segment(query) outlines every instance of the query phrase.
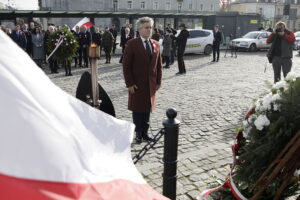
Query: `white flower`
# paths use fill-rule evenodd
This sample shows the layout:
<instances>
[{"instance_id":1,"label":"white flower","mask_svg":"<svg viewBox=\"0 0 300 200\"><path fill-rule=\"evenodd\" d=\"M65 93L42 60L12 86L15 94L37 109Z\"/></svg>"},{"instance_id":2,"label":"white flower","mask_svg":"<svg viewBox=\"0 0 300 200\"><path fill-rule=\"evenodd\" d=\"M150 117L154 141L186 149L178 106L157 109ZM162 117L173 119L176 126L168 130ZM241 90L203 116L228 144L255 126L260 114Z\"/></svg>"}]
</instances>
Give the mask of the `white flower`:
<instances>
[{"instance_id":1,"label":"white flower","mask_svg":"<svg viewBox=\"0 0 300 200\"><path fill-rule=\"evenodd\" d=\"M276 104L274 104L273 107L274 111L280 111L280 105Z\"/></svg>"},{"instance_id":2,"label":"white flower","mask_svg":"<svg viewBox=\"0 0 300 200\"><path fill-rule=\"evenodd\" d=\"M281 95L277 93L276 95L275 93L272 97L272 102L274 102L281 99Z\"/></svg>"},{"instance_id":3,"label":"white flower","mask_svg":"<svg viewBox=\"0 0 300 200\"><path fill-rule=\"evenodd\" d=\"M293 81L298 77L300 76L296 73L294 72L289 72L286 77L285 80L288 81Z\"/></svg>"},{"instance_id":4,"label":"white flower","mask_svg":"<svg viewBox=\"0 0 300 200\"><path fill-rule=\"evenodd\" d=\"M263 110L271 110L272 95L272 93L271 93L267 94L267 95L263 97L263 101L262 104Z\"/></svg>"},{"instance_id":5,"label":"white flower","mask_svg":"<svg viewBox=\"0 0 300 200\"><path fill-rule=\"evenodd\" d=\"M65 41L68 39L64 38Z\"/></svg>"},{"instance_id":6,"label":"white flower","mask_svg":"<svg viewBox=\"0 0 300 200\"><path fill-rule=\"evenodd\" d=\"M266 116L267 115L259 115L258 117L254 122L254 124L258 130L261 130L259 131L263 130L264 126L268 126L270 125L270 121L269 120Z\"/></svg>"},{"instance_id":7,"label":"white flower","mask_svg":"<svg viewBox=\"0 0 300 200\"><path fill-rule=\"evenodd\" d=\"M249 133L252 127L250 126L246 128L243 130L243 136L246 138L248 138Z\"/></svg>"},{"instance_id":8,"label":"white flower","mask_svg":"<svg viewBox=\"0 0 300 200\"><path fill-rule=\"evenodd\" d=\"M243 126L246 127L248 127L249 126L249 122L246 120L243 121Z\"/></svg>"},{"instance_id":9,"label":"white flower","mask_svg":"<svg viewBox=\"0 0 300 200\"><path fill-rule=\"evenodd\" d=\"M280 81L274 84L272 88L275 89L285 88L287 86L287 82L283 80L284 81Z\"/></svg>"}]
</instances>

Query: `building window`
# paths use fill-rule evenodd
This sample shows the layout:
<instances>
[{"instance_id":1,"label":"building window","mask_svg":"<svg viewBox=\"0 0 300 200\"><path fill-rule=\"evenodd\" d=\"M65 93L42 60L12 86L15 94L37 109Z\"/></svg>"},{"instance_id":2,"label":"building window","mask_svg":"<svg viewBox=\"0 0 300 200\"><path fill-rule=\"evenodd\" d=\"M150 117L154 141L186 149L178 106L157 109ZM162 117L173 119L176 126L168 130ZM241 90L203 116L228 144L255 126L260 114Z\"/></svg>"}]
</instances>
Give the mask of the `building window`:
<instances>
[{"instance_id":1,"label":"building window","mask_svg":"<svg viewBox=\"0 0 300 200\"><path fill-rule=\"evenodd\" d=\"M203 11L203 4L201 4L200 7L200 11Z\"/></svg>"},{"instance_id":2,"label":"building window","mask_svg":"<svg viewBox=\"0 0 300 200\"><path fill-rule=\"evenodd\" d=\"M140 7L141 9L145 9L145 1L141 1Z\"/></svg>"},{"instance_id":3,"label":"building window","mask_svg":"<svg viewBox=\"0 0 300 200\"><path fill-rule=\"evenodd\" d=\"M166 10L171 10L171 3L170 2L166 2Z\"/></svg>"},{"instance_id":4,"label":"building window","mask_svg":"<svg viewBox=\"0 0 300 200\"><path fill-rule=\"evenodd\" d=\"M277 11L277 15L280 15L280 8L278 8Z\"/></svg>"},{"instance_id":5,"label":"building window","mask_svg":"<svg viewBox=\"0 0 300 200\"><path fill-rule=\"evenodd\" d=\"M154 10L158 10L159 8L159 4L156 0L153 4L153 8Z\"/></svg>"},{"instance_id":6,"label":"building window","mask_svg":"<svg viewBox=\"0 0 300 200\"><path fill-rule=\"evenodd\" d=\"M178 12L181 12L182 8L182 2L179 2L178 5Z\"/></svg>"},{"instance_id":7,"label":"building window","mask_svg":"<svg viewBox=\"0 0 300 200\"><path fill-rule=\"evenodd\" d=\"M259 14L262 15L263 15L263 8L259 8Z\"/></svg>"},{"instance_id":8,"label":"building window","mask_svg":"<svg viewBox=\"0 0 300 200\"><path fill-rule=\"evenodd\" d=\"M127 9L132 9L132 1L128 1L127 4Z\"/></svg>"},{"instance_id":9,"label":"building window","mask_svg":"<svg viewBox=\"0 0 300 200\"><path fill-rule=\"evenodd\" d=\"M119 9L118 6L118 0L114 0L113 3L113 10L116 11Z\"/></svg>"},{"instance_id":10,"label":"building window","mask_svg":"<svg viewBox=\"0 0 300 200\"><path fill-rule=\"evenodd\" d=\"M191 2L189 5L189 10L192 10L192 6L193 6Z\"/></svg>"},{"instance_id":11,"label":"building window","mask_svg":"<svg viewBox=\"0 0 300 200\"><path fill-rule=\"evenodd\" d=\"M214 11L214 8L212 3L211 6L211 11Z\"/></svg>"}]
</instances>

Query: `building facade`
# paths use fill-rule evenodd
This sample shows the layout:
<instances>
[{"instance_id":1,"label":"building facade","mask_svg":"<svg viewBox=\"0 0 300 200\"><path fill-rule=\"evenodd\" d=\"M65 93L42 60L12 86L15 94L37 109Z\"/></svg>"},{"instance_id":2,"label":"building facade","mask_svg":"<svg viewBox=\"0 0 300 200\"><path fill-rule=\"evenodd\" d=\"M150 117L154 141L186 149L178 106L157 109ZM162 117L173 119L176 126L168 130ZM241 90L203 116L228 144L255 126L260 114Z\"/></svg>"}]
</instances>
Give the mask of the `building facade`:
<instances>
[{"instance_id":1,"label":"building facade","mask_svg":"<svg viewBox=\"0 0 300 200\"><path fill-rule=\"evenodd\" d=\"M150 0L88 0L84 1L80 0L41 0L41 10L66 10L73 11L71 10L92 11L102 11L125 12L142 12L146 15L153 12L160 13L168 12L169 13L189 13L212 14L217 13L220 9L219 0ZM126 23L135 23L136 19L131 20L127 19L99 19L95 18L95 26L103 28L107 26L111 26L111 24L115 24L119 27ZM56 19L52 18L47 20L49 24L50 23L57 24L55 25L67 24L70 26L74 25L79 19ZM197 19L179 19L177 23L187 23L188 27L193 28L197 26L202 26L201 20ZM167 23L174 23L174 19L166 19L166 20L157 18L155 19L156 25L160 25L164 26L166 22Z\"/></svg>"},{"instance_id":2,"label":"building facade","mask_svg":"<svg viewBox=\"0 0 300 200\"><path fill-rule=\"evenodd\" d=\"M279 21L284 21L289 29L295 31L300 29L300 0L236 0L231 2L228 6L227 11L239 12L244 14L255 13L262 15L262 22L264 27L273 26Z\"/></svg>"}]
</instances>

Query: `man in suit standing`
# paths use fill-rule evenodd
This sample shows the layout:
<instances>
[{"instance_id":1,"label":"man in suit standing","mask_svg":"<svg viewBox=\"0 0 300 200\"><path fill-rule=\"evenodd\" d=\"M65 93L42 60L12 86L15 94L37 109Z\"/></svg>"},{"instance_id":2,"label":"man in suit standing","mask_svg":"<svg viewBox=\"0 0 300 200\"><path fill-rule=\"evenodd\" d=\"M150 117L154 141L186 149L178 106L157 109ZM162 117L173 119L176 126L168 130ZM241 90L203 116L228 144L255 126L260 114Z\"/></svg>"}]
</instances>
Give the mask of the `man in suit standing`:
<instances>
[{"instance_id":1,"label":"man in suit standing","mask_svg":"<svg viewBox=\"0 0 300 200\"><path fill-rule=\"evenodd\" d=\"M140 35L139 37L129 40L126 45L123 60L123 70L126 87L128 88L129 95L128 104L128 109L132 111L133 122L135 125L136 137L136 141L139 145L143 140L152 141L152 138L148 134L150 114L155 108L155 93L161 87L162 71L160 48L159 42L150 39L154 22L152 18L144 17L137 20L137 28Z\"/></svg>"},{"instance_id":2,"label":"man in suit standing","mask_svg":"<svg viewBox=\"0 0 300 200\"><path fill-rule=\"evenodd\" d=\"M88 54L87 56L89 46L91 43L91 35L89 31L87 31L87 27L84 25L80 27L79 40L79 47L80 45L79 52L79 64L81 68L82 66L82 56L84 61L84 65L87 69L88 65Z\"/></svg>"},{"instance_id":3,"label":"man in suit standing","mask_svg":"<svg viewBox=\"0 0 300 200\"><path fill-rule=\"evenodd\" d=\"M214 26L213 34L214 38L213 43L213 58L212 62L218 62L219 60L220 49L220 45L222 37L221 32L219 30L219 26L217 25ZM216 59L216 55L217 53L217 57Z\"/></svg>"},{"instance_id":4,"label":"man in suit standing","mask_svg":"<svg viewBox=\"0 0 300 200\"><path fill-rule=\"evenodd\" d=\"M12 32L11 36L12 40L14 40L19 46L20 47L24 50L26 51L27 44L27 40L25 35L20 29L20 25L16 25L15 28L16 29Z\"/></svg>"},{"instance_id":5,"label":"man in suit standing","mask_svg":"<svg viewBox=\"0 0 300 200\"><path fill-rule=\"evenodd\" d=\"M184 25L183 23L179 25L180 30L181 30L179 34L176 38L177 44L177 54L178 66L179 72L175 74L177 75L184 74L186 73L185 64L183 58L187 41L187 39L189 36L189 32L186 28L185 23Z\"/></svg>"}]
</instances>

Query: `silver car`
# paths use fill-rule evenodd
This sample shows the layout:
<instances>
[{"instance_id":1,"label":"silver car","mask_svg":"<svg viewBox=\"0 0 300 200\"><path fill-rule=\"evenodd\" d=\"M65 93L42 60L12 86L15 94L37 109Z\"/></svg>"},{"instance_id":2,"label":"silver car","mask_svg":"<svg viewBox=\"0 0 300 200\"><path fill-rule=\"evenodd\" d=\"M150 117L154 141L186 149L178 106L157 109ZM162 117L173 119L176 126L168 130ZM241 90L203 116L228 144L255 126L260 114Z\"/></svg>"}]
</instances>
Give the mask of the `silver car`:
<instances>
[{"instance_id":1,"label":"silver car","mask_svg":"<svg viewBox=\"0 0 300 200\"><path fill-rule=\"evenodd\" d=\"M231 41L230 46L233 48L241 49L245 49L252 52L256 51L259 49L266 49L270 48L271 44L267 44L266 40L271 33L272 32L262 31L254 31L248 33L241 38L238 38Z\"/></svg>"}]
</instances>

